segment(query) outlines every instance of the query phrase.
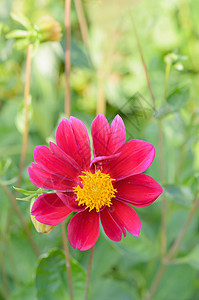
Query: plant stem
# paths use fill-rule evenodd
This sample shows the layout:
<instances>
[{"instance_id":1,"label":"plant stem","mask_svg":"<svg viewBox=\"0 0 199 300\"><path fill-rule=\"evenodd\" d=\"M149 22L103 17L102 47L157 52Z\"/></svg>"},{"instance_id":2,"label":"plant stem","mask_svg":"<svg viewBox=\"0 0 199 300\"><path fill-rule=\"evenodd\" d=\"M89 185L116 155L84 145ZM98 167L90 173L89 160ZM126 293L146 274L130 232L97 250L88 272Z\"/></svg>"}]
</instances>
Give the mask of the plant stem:
<instances>
[{"instance_id":1,"label":"plant stem","mask_svg":"<svg viewBox=\"0 0 199 300\"><path fill-rule=\"evenodd\" d=\"M74 0L75 5L78 17L80 28L81 33L83 41L86 46L88 46L88 28L85 15L83 7L82 2L81 0Z\"/></svg>"},{"instance_id":2,"label":"plant stem","mask_svg":"<svg viewBox=\"0 0 199 300\"><path fill-rule=\"evenodd\" d=\"M155 293L163 276L167 266L176 255L177 254L182 242L188 228L199 206L199 199L197 199L197 195L196 195L192 209L190 211L186 221L180 233L176 239L174 243L169 252L162 263L161 264L153 282L150 290L148 294L145 299L146 300L152 300Z\"/></svg>"},{"instance_id":3,"label":"plant stem","mask_svg":"<svg viewBox=\"0 0 199 300\"><path fill-rule=\"evenodd\" d=\"M145 61L141 45L135 24L133 16L130 17L132 17L132 21L134 33L135 35L138 48L141 58L142 63L144 70L146 78L149 91L152 100L153 106L154 111L156 108L155 99L151 85L151 83L147 67Z\"/></svg>"},{"instance_id":4,"label":"plant stem","mask_svg":"<svg viewBox=\"0 0 199 300\"><path fill-rule=\"evenodd\" d=\"M165 182L165 175L164 152L163 137L162 124L162 120L158 121L158 133L159 151L160 169L160 175L162 184L166 183ZM167 211L166 202L166 198L164 192L162 195L162 208L161 235L161 253L162 257L164 257L166 253L167 240L166 237L166 209Z\"/></svg>"},{"instance_id":5,"label":"plant stem","mask_svg":"<svg viewBox=\"0 0 199 300\"><path fill-rule=\"evenodd\" d=\"M101 113L106 114L106 102L104 90L104 80L102 76L103 75L98 74L98 95L97 104L96 113L97 115Z\"/></svg>"},{"instance_id":6,"label":"plant stem","mask_svg":"<svg viewBox=\"0 0 199 300\"><path fill-rule=\"evenodd\" d=\"M5 259L4 247L2 247L0 254L1 269L2 279L3 284L2 291L6 297L6 299L7 299L10 293L10 289L9 280L6 272Z\"/></svg>"},{"instance_id":7,"label":"plant stem","mask_svg":"<svg viewBox=\"0 0 199 300\"><path fill-rule=\"evenodd\" d=\"M31 66L31 57L33 46L31 43L28 47L27 51L26 64L26 75L24 93L24 115L25 119L24 124L24 129L23 138L21 155L19 171L18 175L17 186L19 187L21 183L22 176L22 172L24 167L26 154L27 149L28 135L28 111L29 102L28 104L30 90L30 86ZM17 191L15 194L16 197L17 193Z\"/></svg>"},{"instance_id":8,"label":"plant stem","mask_svg":"<svg viewBox=\"0 0 199 300\"><path fill-rule=\"evenodd\" d=\"M28 227L24 218L17 204L16 198L13 196L9 189L5 186L1 185L2 188L7 195L11 201L12 206L14 210L18 216L24 230L25 231L28 238L37 257L39 257L40 253L40 252L35 242L32 237Z\"/></svg>"},{"instance_id":9,"label":"plant stem","mask_svg":"<svg viewBox=\"0 0 199 300\"><path fill-rule=\"evenodd\" d=\"M165 75L164 90L164 96L163 101L167 102L166 101L167 97L167 88L168 80L171 68L171 63L167 63L166 66Z\"/></svg>"},{"instance_id":10,"label":"plant stem","mask_svg":"<svg viewBox=\"0 0 199 300\"><path fill-rule=\"evenodd\" d=\"M70 70L71 66L70 55L70 18L71 0L65 0L65 21L66 37L66 41L65 62L65 81L66 85L65 100L65 113L68 118L70 117L71 108L70 89ZM64 222L61 223L62 233L62 238L66 261L66 266L68 278L68 284L69 288L70 300L73 300L73 295L72 276L72 272L71 268L69 250L67 236L66 230Z\"/></svg>"},{"instance_id":11,"label":"plant stem","mask_svg":"<svg viewBox=\"0 0 199 300\"><path fill-rule=\"evenodd\" d=\"M71 65L70 58L70 16L71 0L65 0L65 19L66 37L66 42L65 61L65 82L66 86L65 101L65 113L68 118L70 115L71 108L70 89L70 69Z\"/></svg>"},{"instance_id":12,"label":"plant stem","mask_svg":"<svg viewBox=\"0 0 199 300\"><path fill-rule=\"evenodd\" d=\"M199 207L199 200L195 196L194 204L192 208L184 225L179 235L175 241L168 254L165 259L166 262L170 262L170 260L174 258L177 253L178 250L181 244L187 230L196 212L198 207Z\"/></svg>"},{"instance_id":13,"label":"plant stem","mask_svg":"<svg viewBox=\"0 0 199 300\"><path fill-rule=\"evenodd\" d=\"M88 296L88 292L90 280L91 271L92 267L93 256L94 252L94 248L93 246L90 250L90 255L89 257L88 268L86 282L85 294L84 299L85 300L87 300Z\"/></svg>"},{"instance_id":14,"label":"plant stem","mask_svg":"<svg viewBox=\"0 0 199 300\"><path fill-rule=\"evenodd\" d=\"M68 244L66 231L65 224L64 222L61 223L62 233L62 237L64 252L65 252L66 266L68 278L68 283L70 296L70 300L73 300L73 293L72 278L72 274L70 260L69 249Z\"/></svg>"}]
</instances>

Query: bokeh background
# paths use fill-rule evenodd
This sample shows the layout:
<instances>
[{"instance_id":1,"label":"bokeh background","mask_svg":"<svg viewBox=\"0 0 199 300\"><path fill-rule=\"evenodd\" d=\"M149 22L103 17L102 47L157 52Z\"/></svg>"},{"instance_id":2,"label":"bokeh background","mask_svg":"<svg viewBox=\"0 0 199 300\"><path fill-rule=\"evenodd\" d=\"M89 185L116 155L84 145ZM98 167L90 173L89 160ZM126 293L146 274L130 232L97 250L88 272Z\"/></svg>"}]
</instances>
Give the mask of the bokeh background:
<instances>
[{"instance_id":1,"label":"bokeh background","mask_svg":"<svg viewBox=\"0 0 199 300\"><path fill-rule=\"evenodd\" d=\"M117 113L122 116L127 130L127 139L138 138L154 144L156 151L155 160L146 173L150 175L164 186L167 205L166 218L167 251L169 250L181 231L193 206L193 202L198 189L199 159L199 6L199 0L154 0L150 1L112 0L103 1L85 0L83 6L88 28L88 35L83 41L76 8L72 0L71 15L71 114L84 122L89 130L92 121L100 107L100 103L106 103L106 116L111 122ZM16 212L12 207L10 200L2 186L7 187L14 196L19 167L24 127L24 92L26 49L17 49L14 39L7 39L6 34L15 29L23 29L10 18L10 12L23 13L33 24L43 15L51 15L61 24L63 37L60 42L46 42L36 46L33 51L29 111L29 135L25 167L23 171L21 188L28 190L37 189L29 180L27 169L33 159L32 154L35 146L54 140L56 127L64 115L65 76L64 71L65 32L64 23L64 1L42 0L0 0L0 7L0 185L0 234L1 238L0 251L0 299L19 300L69 299L65 284L66 280L65 261L61 251L62 247L61 229L59 225L48 235L37 233L31 221L28 202L18 201L18 205L43 258L38 259L33 250ZM136 208L142 223L141 233L139 239L129 234L119 244L108 240L102 231L95 248L89 300L143 300L156 275L161 259L161 197L149 207ZM199 300L199 212L195 211L184 238L174 259L167 267L153 297L154 300ZM73 260L73 271L77 299L82 299L89 253L69 248ZM162 125L165 174L164 183L161 178L159 156L160 151L158 125ZM139 48L136 31L148 71L155 100L156 109L151 99ZM169 65L170 70L165 98L165 73Z\"/></svg>"}]
</instances>

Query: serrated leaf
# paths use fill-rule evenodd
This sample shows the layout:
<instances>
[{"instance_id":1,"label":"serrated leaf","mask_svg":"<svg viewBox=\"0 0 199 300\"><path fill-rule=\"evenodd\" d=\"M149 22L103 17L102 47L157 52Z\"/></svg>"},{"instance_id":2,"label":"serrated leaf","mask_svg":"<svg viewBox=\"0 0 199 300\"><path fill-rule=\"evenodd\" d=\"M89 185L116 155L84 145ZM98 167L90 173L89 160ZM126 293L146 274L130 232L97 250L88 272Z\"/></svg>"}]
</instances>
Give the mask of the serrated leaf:
<instances>
[{"instance_id":1,"label":"serrated leaf","mask_svg":"<svg viewBox=\"0 0 199 300\"><path fill-rule=\"evenodd\" d=\"M168 197L169 198L173 201L174 201L187 206L191 206L193 202L194 197L192 193L190 188L186 186L180 186L172 184L167 184L169 185L165 185L165 190Z\"/></svg>"},{"instance_id":2,"label":"serrated leaf","mask_svg":"<svg viewBox=\"0 0 199 300\"><path fill-rule=\"evenodd\" d=\"M64 253L60 250L51 250L46 256L40 259L36 272L36 280L37 296L38 300L69 300L69 292L67 280L67 274L65 261L65 257ZM71 258L71 267L72 269L73 281L74 299L79 300L83 299L84 293L85 284L86 276L85 272L78 262Z\"/></svg>"}]
</instances>

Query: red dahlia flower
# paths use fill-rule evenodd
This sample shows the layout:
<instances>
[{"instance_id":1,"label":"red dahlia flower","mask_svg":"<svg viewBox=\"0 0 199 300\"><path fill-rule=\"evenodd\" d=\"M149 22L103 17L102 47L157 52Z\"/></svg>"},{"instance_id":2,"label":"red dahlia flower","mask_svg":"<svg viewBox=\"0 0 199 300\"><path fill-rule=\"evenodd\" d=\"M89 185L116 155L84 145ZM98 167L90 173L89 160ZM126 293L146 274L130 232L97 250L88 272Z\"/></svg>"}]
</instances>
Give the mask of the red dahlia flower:
<instances>
[{"instance_id":1,"label":"red dahlia flower","mask_svg":"<svg viewBox=\"0 0 199 300\"><path fill-rule=\"evenodd\" d=\"M49 144L50 149L45 146L37 146L34 151L34 158L36 162L29 169L29 175L31 180L38 188L56 190L60 191L44 194L38 197L34 203L31 212L37 221L46 224L54 226L59 224L65 220L73 211L77 212L72 218L68 226L67 232L69 241L72 246L81 250L86 250L92 247L96 242L98 238L100 230L100 220L106 234L112 241L121 241L122 235L126 236L126 230L135 236L139 236L141 225L140 219L135 211L129 204L140 207L150 205L162 192L162 187L151 177L142 173L151 165L155 155L155 151L154 146L147 142L137 139L131 140L125 143L126 135L124 124L121 118L117 114L110 127L106 118L101 113L94 120L91 126L91 132L93 143L94 158L91 161L91 155L90 142L87 130L84 124L78 119L71 117L69 121L65 119L59 124L56 134L56 144L51 142Z\"/></svg>"}]
</instances>

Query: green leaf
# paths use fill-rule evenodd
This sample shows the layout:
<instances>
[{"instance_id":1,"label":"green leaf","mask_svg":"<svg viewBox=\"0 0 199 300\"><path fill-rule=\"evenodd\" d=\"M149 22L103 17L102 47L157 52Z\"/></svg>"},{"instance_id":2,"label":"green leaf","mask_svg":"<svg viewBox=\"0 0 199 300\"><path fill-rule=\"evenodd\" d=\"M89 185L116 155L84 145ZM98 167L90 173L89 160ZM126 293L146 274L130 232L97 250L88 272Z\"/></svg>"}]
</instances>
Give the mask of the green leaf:
<instances>
[{"instance_id":1,"label":"green leaf","mask_svg":"<svg viewBox=\"0 0 199 300\"><path fill-rule=\"evenodd\" d=\"M6 172L9 168L12 162L13 161L9 158L3 158L0 162L0 176L1 176L6 173Z\"/></svg>"},{"instance_id":2,"label":"green leaf","mask_svg":"<svg viewBox=\"0 0 199 300\"><path fill-rule=\"evenodd\" d=\"M14 38L22 38L27 37L29 36L29 32L24 30L16 30L9 32L6 36L7 39Z\"/></svg>"},{"instance_id":3,"label":"green leaf","mask_svg":"<svg viewBox=\"0 0 199 300\"><path fill-rule=\"evenodd\" d=\"M92 293L92 297L89 299L96 300L109 300L113 299L116 300L140 300L140 299L137 292L136 292L132 286L131 289L128 285L121 281L107 278L103 278L103 280L100 280L96 286Z\"/></svg>"},{"instance_id":4,"label":"green leaf","mask_svg":"<svg viewBox=\"0 0 199 300\"><path fill-rule=\"evenodd\" d=\"M167 116L168 115L176 112L183 108L186 103L188 102L189 98L189 88L186 86L183 87L179 87L172 91L170 95L167 98L167 102L162 105L154 114L154 117L158 119L160 119Z\"/></svg>"},{"instance_id":5,"label":"green leaf","mask_svg":"<svg viewBox=\"0 0 199 300\"><path fill-rule=\"evenodd\" d=\"M177 263L187 263L194 268L198 270L199 270L199 245L195 246L194 248L187 256L181 257L177 259L176 260Z\"/></svg>"},{"instance_id":6,"label":"green leaf","mask_svg":"<svg viewBox=\"0 0 199 300\"><path fill-rule=\"evenodd\" d=\"M32 198L35 198L36 194L32 195L26 197L20 198L16 198L16 200L25 201L29 202L30 200L31 202Z\"/></svg>"},{"instance_id":7,"label":"green leaf","mask_svg":"<svg viewBox=\"0 0 199 300\"><path fill-rule=\"evenodd\" d=\"M37 300L36 297L36 292L34 284L32 282L28 284L23 284L23 286L18 287L15 289L14 290L9 298L9 300Z\"/></svg>"},{"instance_id":8,"label":"green leaf","mask_svg":"<svg viewBox=\"0 0 199 300\"><path fill-rule=\"evenodd\" d=\"M164 186L165 188L166 193L168 198L171 200L187 206L191 206L193 201L194 197L192 193L190 188L186 186L178 186L173 184L169 184Z\"/></svg>"},{"instance_id":9,"label":"green leaf","mask_svg":"<svg viewBox=\"0 0 199 300\"><path fill-rule=\"evenodd\" d=\"M193 269L188 266L178 266L174 265L176 266L168 266L162 279L155 295L152 300L168 300L172 299L173 300L177 299L184 300L193 299L192 295L194 291L194 286L196 277L196 273Z\"/></svg>"},{"instance_id":10,"label":"green leaf","mask_svg":"<svg viewBox=\"0 0 199 300\"><path fill-rule=\"evenodd\" d=\"M23 134L25 129L25 112L24 101L22 101L18 109L18 111L15 122L18 130L19 130L19 132ZM31 97L29 94L28 99L28 118L30 124L32 118L33 112L31 104Z\"/></svg>"},{"instance_id":11,"label":"green leaf","mask_svg":"<svg viewBox=\"0 0 199 300\"><path fill-rule=\"evenodd\" d=\"M40 259L36 272L36 282L37 294L38 300L69 300L69 293L66 268L65 257L64 253L60 250L51 250L46 256ZM86 276L85 272L82 268L78 263L78 262L71 258L71 265L73 278L73 282L74 298L77 300L83 299L85 284Z\"/></svg>"},{"instance_id":12,"label":"green leaf","mask_svg":"<svg viewBox=\"0 0 199 300\"><path fill-rule=\"evenodd\" d=\"M42 189L39 189L35 191L30 191L20 188L13 186L14 189L19 192L25 195L30 195L41 194L42 193Z\"/></svg>"},{"instance_id":13,"label":"green leaf","mask_svg":"<svg viewBox=\"0 0 199 300\"><path fill-rule=\"evenodd\" d=\"M31 23L28 18L21 13L16 14L12 12L11 15L10 13L12 19L16 22L20 24L25 27L25 28L29 30L33 28L32 27Z\"/></svg>"}]
</instances>

